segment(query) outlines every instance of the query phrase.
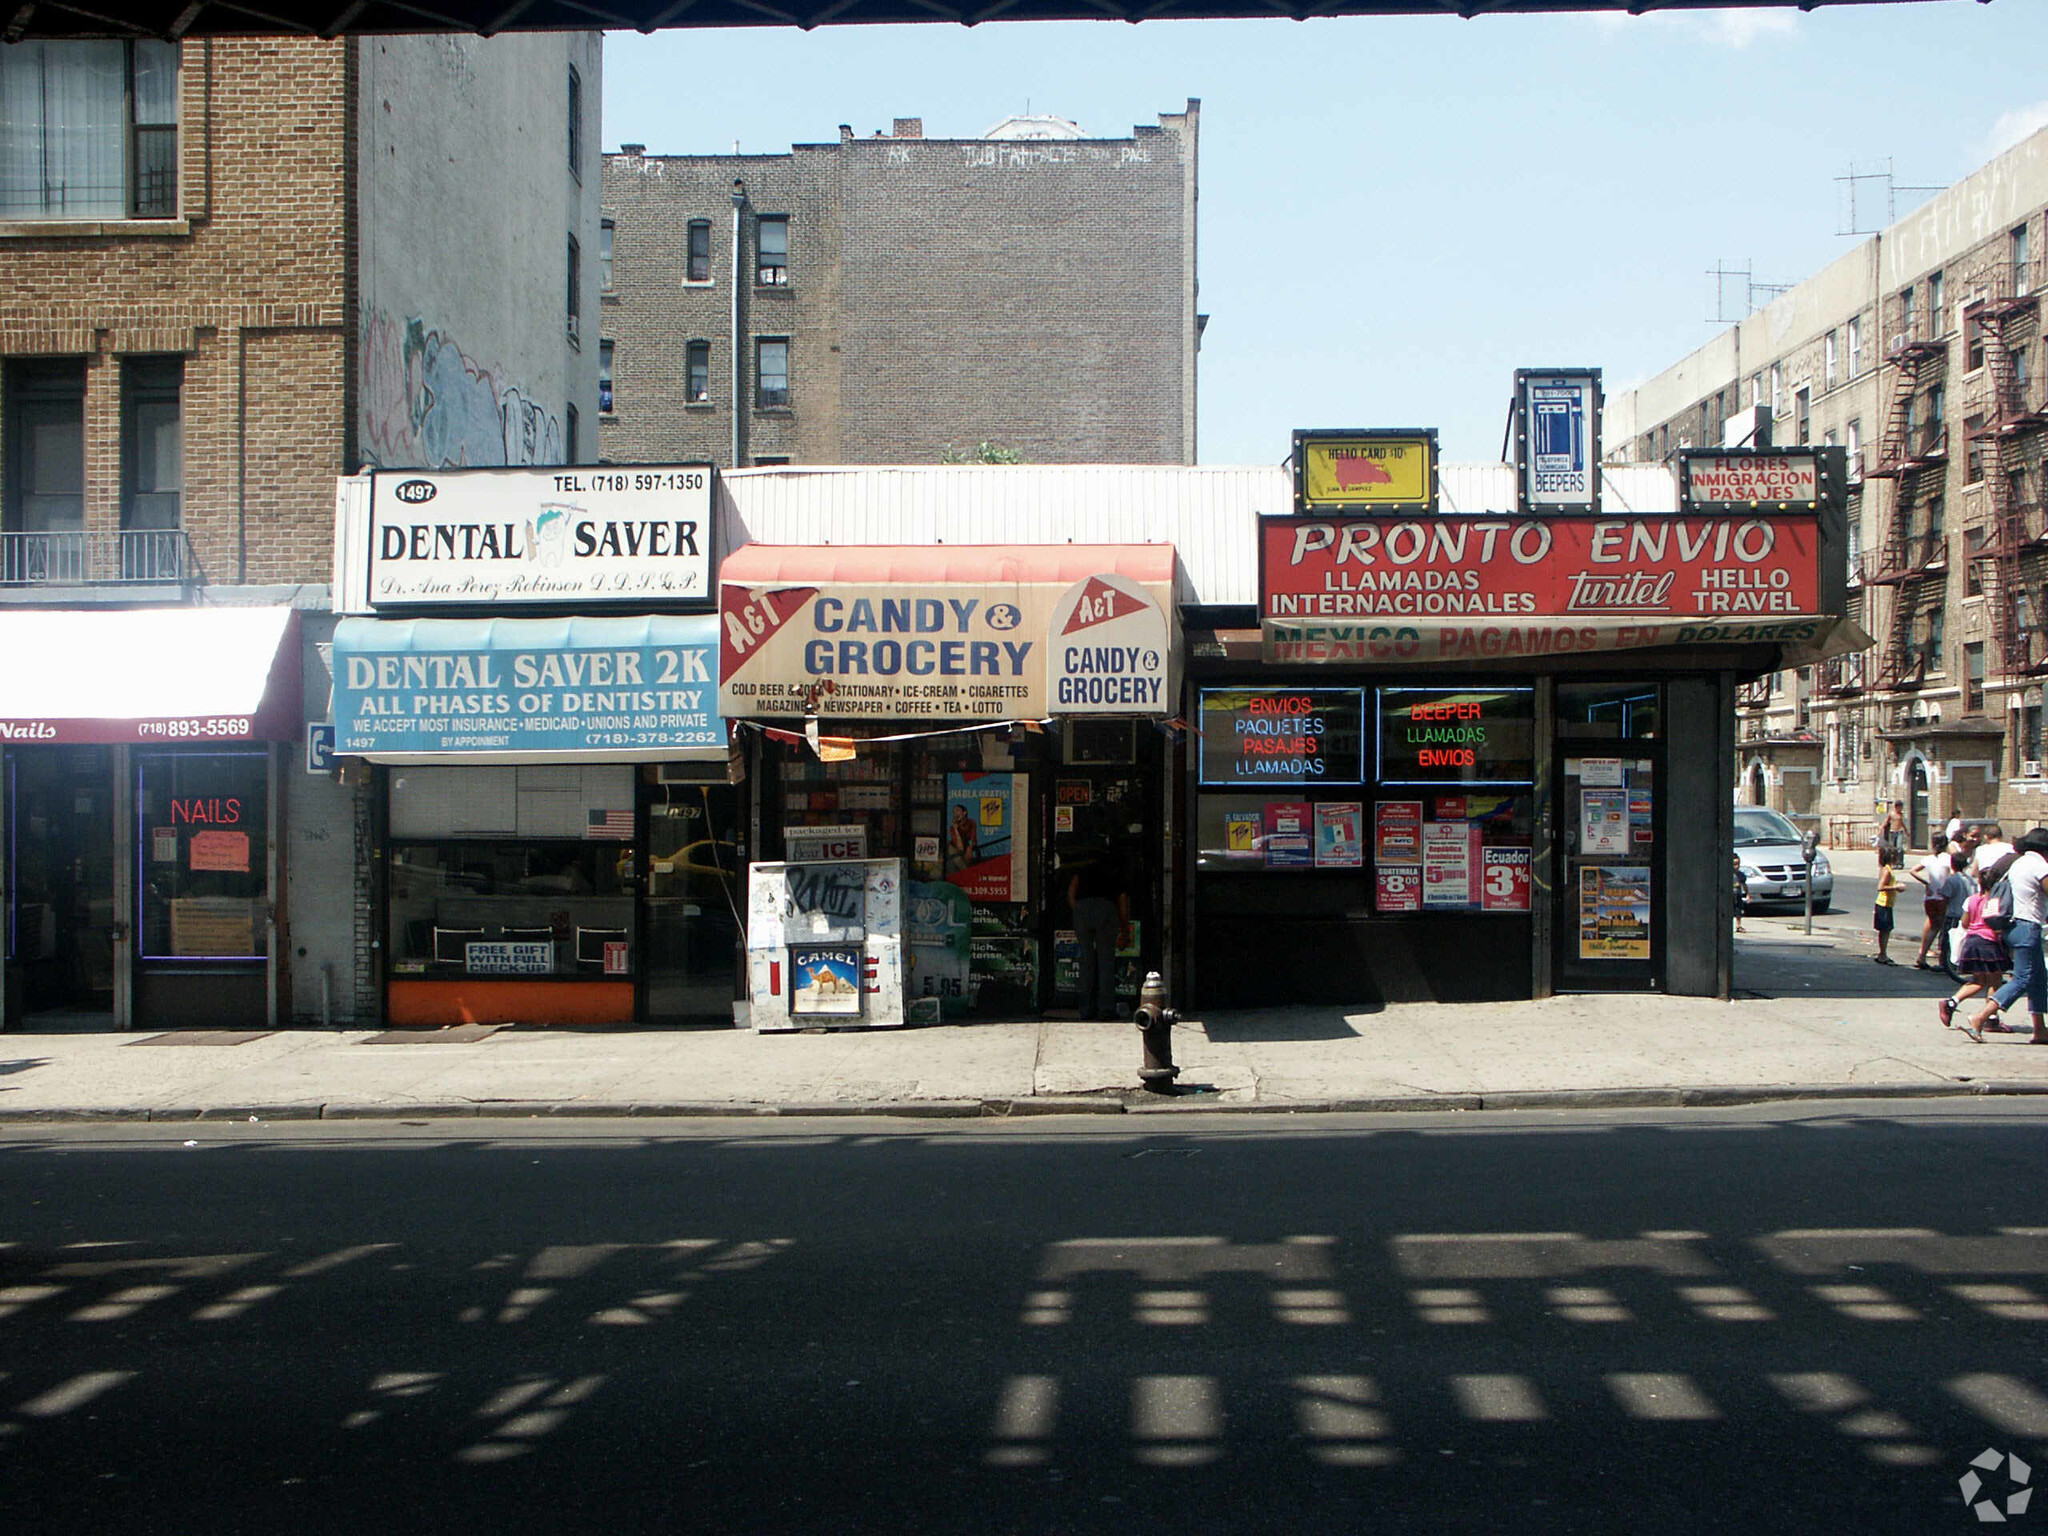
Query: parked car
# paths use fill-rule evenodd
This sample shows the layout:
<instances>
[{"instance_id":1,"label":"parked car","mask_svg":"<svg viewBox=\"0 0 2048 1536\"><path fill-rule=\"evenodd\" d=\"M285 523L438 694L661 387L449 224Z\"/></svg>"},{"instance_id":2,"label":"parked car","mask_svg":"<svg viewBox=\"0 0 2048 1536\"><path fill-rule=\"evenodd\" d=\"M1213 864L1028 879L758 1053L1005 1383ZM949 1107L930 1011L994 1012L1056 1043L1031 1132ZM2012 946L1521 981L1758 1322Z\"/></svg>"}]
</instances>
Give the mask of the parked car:
<instances>
[{"instance_id":1,"label":"parked car","mask_svg":"<svg viewBox=\"0 0 2048 1536\"><path fill-rule=\"evenodd\" d=\"M1791 904L1804 908L1807 876L1802 850L1802 832L1781 813L1761 806L1739 805L1734 810L1734 852L1740 863L1750 905ZM1816 852L1811 870L1813 911L1826 912L1830 907L1834 882L1832 870L1825 853Z\"/></svg>"}]
</instances>

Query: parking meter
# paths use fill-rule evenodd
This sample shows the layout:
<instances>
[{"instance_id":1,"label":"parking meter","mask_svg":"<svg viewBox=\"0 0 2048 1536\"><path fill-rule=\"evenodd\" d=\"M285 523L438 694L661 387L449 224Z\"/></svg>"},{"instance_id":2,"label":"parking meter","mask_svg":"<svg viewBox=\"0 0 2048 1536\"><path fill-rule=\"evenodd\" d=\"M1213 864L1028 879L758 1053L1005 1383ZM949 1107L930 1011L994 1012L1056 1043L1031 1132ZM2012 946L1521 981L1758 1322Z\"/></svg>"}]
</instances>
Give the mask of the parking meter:
<instances>
[{"instance_id":1,"label":"parking meter","mask_svg":"<svg viewBox=\"0 0 2048 1536\"><path fill-rule=\"evenodd\" d=\"M1813 903L1813 881L1812 868L1818 846L1820 833L1810 828L1802 835L1801 848L1804 870L1804 889L1805 933L1810 935L1812 931Z\"/></svg>"}]
</instances>

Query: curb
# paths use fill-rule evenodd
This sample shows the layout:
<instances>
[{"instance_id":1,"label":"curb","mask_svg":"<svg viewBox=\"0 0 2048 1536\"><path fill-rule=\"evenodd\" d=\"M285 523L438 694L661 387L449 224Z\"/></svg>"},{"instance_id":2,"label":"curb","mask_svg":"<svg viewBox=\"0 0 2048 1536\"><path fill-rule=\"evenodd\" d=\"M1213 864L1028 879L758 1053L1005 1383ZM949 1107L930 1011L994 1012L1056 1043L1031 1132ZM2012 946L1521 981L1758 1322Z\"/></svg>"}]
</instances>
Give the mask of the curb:
<instances>
[{"instance_id":1,"label":"curb","mask_svg":"<svg viewBox=\"0 0 2048 1536\"><path fill-rule=\"evenodd\" d=\"M154 1123L166 1125L351 1121L773 1118L983 1119L1081 1115L1268 1115L1487 1112L1624 1108L1715 1108L1779 1102L2048 1096L2048 1080L1962 1080L1917 1083L1766 1085L1519 1090L1488 1094L1445 1094L1286 1101L1181 1099L1132 1090L1129 1097L1064 1095L1029 1098L890 1101L798 1101L790 1103L509 1101L409 1103L316 1103L187 1107L99 1106L0 1108L0 1125Z\"/></svg>"}]
</instances>

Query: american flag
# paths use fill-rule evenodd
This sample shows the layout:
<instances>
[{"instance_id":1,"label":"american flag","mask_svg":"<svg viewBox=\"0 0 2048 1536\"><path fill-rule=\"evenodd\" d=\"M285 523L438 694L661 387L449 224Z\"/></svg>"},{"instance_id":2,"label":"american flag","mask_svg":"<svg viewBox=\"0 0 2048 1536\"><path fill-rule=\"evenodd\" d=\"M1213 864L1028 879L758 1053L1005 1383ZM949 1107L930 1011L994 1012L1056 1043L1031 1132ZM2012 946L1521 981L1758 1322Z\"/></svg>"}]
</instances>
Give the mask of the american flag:
<instances>
[{"instance_id":1,"label":"american flag","mask_svg":"<svg viewBox=\"0 0 2048 1536\"><path fill-rule=\"evenodd\" d=\"M631 840L634 832L634 818L632 810L603 810L593 809L588 812L587 839Z\"/></svg>"}]
</instances>

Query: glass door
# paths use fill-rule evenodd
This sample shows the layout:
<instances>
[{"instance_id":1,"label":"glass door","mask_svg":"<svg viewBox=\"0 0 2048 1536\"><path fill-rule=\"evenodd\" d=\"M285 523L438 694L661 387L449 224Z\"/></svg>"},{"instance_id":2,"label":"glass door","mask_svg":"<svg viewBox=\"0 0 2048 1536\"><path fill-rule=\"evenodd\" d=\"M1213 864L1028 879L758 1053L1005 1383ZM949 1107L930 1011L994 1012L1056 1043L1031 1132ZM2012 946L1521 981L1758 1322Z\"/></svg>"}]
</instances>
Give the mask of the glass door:
<instances>
[{"instance_id":1,"label":"glass door","mask_svg":"<svg viewBox=\"0 0 2048 1536\"><path fill-rule=\"evenodd\" d=\"M20 984L19 1003L25 1015L112 1015L115 957L113 749L102 746L63 746L9 753L7 945L9 964Z\"/></svg>"},{"instance_id":2,"label":"glass door","mask_svg":"<svg viewBox=\"0 0 2048 1536\"><path fill-rule=\"evenodd\" d=\"M1556 782L1559 786L1560 876L1556 884L1556 986L1559 991L1650 990L1661 985L1663 970L1662 872L1658 849L1661 814L1658 802L1660 743L1650 740L1560 738L1557 745Z\"/></svg>"},{"instance_id":3,"label":"glass door","mask_svg":"<svg viewBox=\"0 0 2048 1536\"><path fill-rule=\"evenodd\" d=\"M644 892L641 930L646 958L644 1018L652 1023L708 1023L730 1026L743 927L739 906L745 863L739 839L738 792L730 785L665 784L655 787L648 822L649 870Z\"/></svg>"}]
</instances>

